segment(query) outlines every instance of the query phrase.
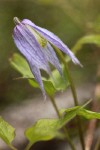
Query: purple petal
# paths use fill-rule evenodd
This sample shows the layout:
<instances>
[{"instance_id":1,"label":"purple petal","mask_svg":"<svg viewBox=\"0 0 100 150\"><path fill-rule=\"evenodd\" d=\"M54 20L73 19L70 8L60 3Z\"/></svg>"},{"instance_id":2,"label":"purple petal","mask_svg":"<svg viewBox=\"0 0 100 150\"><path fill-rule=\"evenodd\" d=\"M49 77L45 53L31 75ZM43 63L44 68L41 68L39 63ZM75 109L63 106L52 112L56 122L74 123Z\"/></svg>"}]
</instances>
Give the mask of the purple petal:
<instances>
[{"instance_id":1,"label":"purple petal","mask_svg":"<svg viewBox=\"0 0 100 150\"><path fill-rule=\"evenodd\" d=\"M44 48L43 50L49 62L58 70L61 75L62 75L62 71L60 63L53 48L52 47L48 42L47 44Z\"/></svg>"},{"instance_id":2,"label":"purple petal","mask_svg":"<svg viewBox=\"0 0 100 150\"><path fill-rule=\"evenodd\" d=\"M69 56L75 64L77 64L81 65L79 61L75 56L70 50L60 39L61 38L59 38L54 34L46 29L42 28L38 26L37 26L29 20L28 19L24 19L22 22L24 23L22 24L27 24L31 26L37 31L50 42L61 50Z\"/></svg>"},{"instance_id":3,"label":"purple petal","mask_svg":"<svg viewBox=\"0 0 100 150\"><path fill-rule=\"evenodd\" d=\"M25 57L27 60L27 55L30 56L31 60L33 61L35 65L49 73L50 73L50 70L47 59L43 53L41 48L40 46L35 39L33 35L33 34L30 33L27 28L23 28L22 26L18 25L14 28L14 33L13 35L14 41L16 45L20 51Z\"/></svg>"},{"instance_id":4,"label":"purple petal","mask_svg":"<svg viewBox=\"0 0 100 150\"><path fill-rule=\"evenodd\" d=\"M36 80L39 84L43 94L44 100L46 100L46 92L45 92L43 83L41 78L41 74L39 68L37 68L34 64L33 66L31 62L29 62L32 73L33 73Z\"/></svg>"},{"instance_id":5,"label":"purple petal","mask_svg":"<svg viewBox=\"0 0 100 150\"><path fill-rule=\"evenodd\" d=\"M45 70L48 74L51 74L50 69L48 64L48 60L44 53L43 52L42 47L40 47L39 43L38 43L33 35L24 25L20 24L19 24L14 28L13 37L14 41L17 47L24 56L28 62L31 70L36 80L39 84L45 98L46 96L45 91L43 85L41 77L40 70L41 69Z\"/></svg>"}]
</instances>

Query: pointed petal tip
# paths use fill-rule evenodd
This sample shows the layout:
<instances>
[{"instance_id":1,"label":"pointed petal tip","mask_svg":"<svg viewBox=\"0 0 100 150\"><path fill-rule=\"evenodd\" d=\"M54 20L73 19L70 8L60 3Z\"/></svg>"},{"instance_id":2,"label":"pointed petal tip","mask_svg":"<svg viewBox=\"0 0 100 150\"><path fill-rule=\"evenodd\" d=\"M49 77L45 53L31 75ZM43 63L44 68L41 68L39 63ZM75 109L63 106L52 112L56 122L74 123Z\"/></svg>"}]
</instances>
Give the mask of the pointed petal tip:
<instances>
[{"instance_id":1,"label":"pointed petal tip","mask_svg":"<svg viewBox=\"0 0 100 150\"><path fill-rule=\"evenodd\" d=\"M80 67L83 68L84 67L80 62Z\"/></svg>"},{"instance_id":2,"label":"pointed petal tip","mask_svg":"<svg viewBox=\"0 0 100 150\"><path fill-rule=\"evenodd\" d=\"M46 91L44 87L44 84L42 88L40 85L40 87L43 97L43 102L45 103L47 99L47 95Z\"/></svg>"},{"instance_id":3,"label":"pointed petal tip","mask_svg":"<svg viewBox=\"0 0 100 150\"><path fill-rule=\"evenodd\" d=\"M74 56L73 60L72 58L73 63L80 66L80 67L84 67L83 66L78 59Z\"/></svg>"},{"instance_id":4,"label":"pointed petal tip","mask_svg":"<svg viewBox=\"0 0 100 150\"><path fill-rule=\"evenodd\" d=\"M47 98L46 94L43 93L43 98L44 104L46 102Z\"/></svg>"}]
</instances>

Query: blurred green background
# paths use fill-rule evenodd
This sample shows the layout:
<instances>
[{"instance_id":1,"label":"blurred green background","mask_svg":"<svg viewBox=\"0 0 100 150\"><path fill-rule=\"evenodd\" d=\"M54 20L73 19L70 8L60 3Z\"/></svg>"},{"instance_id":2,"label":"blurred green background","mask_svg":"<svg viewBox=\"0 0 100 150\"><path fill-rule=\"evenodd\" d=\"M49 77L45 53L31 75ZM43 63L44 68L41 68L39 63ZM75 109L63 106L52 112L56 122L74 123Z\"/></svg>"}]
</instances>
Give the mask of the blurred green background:
<instances>
[{"instance_id":1,"label":"blurred green background","mask_svg":"<svg viewBox=\"0 0 100 150\"><path fill-rule=\"evenodd\" d=\"M36 24L49 30L53 32L57 35L71 48L72 48L79 39L85 35L94 34L100 34L100 0L83 0L85 1L77 0L0 0L0 102L1 106L7 105L10 103L19 102L27 98L37 95L34 93L40 91L32 88L28 85L26 80L14 80L14 78L16 78L20 76L10 65L9 63L9 59L12 55L14 52L18 52L18 51L14 44L12 37L13 27L14 29L13 17L17 16L21 19L22 19L26 18L31 20ZM83 82L87 82L89 81L94 82L95 80L97 66L99 62L100 56L100 48L95 45L91 45L87 44L88 45L84 45L82 49L78 52L77 56L81 62L84 66L84 68L82 69L78 68L73 65L71 65L73 74L73 78L77 81L83 80Z\"/></svg>"}]
</instances>

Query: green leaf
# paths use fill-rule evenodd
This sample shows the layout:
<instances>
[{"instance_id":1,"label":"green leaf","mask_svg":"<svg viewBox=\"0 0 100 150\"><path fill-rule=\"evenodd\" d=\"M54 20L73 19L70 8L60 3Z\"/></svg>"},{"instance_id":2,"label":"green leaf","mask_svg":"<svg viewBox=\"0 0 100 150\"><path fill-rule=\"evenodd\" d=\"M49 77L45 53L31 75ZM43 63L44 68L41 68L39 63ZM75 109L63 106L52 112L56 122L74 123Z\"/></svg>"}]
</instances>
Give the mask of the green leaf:
<instances>
[{"instance_id":1,"label":"green leaf","mask_svg":"<svg viewBox=\"0 0 100 150\"><path fill-rule=\"evenodd\" d=\"M13 67L14 68L20 73L21 73L22 76L21 79L28 79L29 82L31 86L35 87L36 88L40 88L38 84L35 80L33 74L32 74L28 64L26 60L20 55L16 53L10 58L10 63ZM61 76L57 70L55 70L51 73L53 74L54 80L50 78L51 79L42 78L43 84L44 82L44 87L46 91L50 96L54 95L56 91L63 90L69 85L67 78L66 72L63 66L64 77L61 77Z\"/></svg>"},{"instance_id":2,"label":"green leaf","mask_svg":"<svg viewBox=\"0 0 100 150\"><path fill-rule=\"evenodd\" d=\"M11 144L11 143L13 140L15 136L15 129L5 121L4 121L2 117L0 117L0 137L10 148L11 146L13 150L14 149L12 145Z\"/></svg>"},{"instance_id":3,"label":"green leaf","mask_svg":"<svg viewBox=\"0 0 100 150\"><path fill-rule=\"evenodd\" d=\"M57 70L54 70L52 73L54 78L54 82L52 78L49 79L53 82L53 83L55 87L58 91L61 90L65 90L69 85L69 83L67 75L66 70L64 66L65 65L62 65L63 75L62 77Z\"/></svg>"},{"instance_id":4,"label":"green leaf","mask_svg":"<svg viewBox=\"0 0 100 150\"><path fill-rule=\"evenodd\" d=\"M53 96L56 91L56 89L51 81L44 79L42 80L44 85L45 90L48 94L49 96ZM40 88L37 82L34 80L29 79L28 82L29 80L30 85L36 88Z\"/></svg>"},{"instance_id":5,"label":"green leaf","mask_svg":"<svg viewBox=\"0 0 100 150\"><path fill-rule=\"evenodd\" d=\"M74 115L78 115L83 117L87 119L100 119L100 113L87 110L87 109L81 107L85 107L83 106L77 106L69 109L65 109L67 110L63 109L62 108L61 113L64 113L65 111L65 116L63 117L66 117L69 112L74 111L74 113L77 113Z\"/></svg>"},{"instance_id":6,"label":"green leaf","mask_svg":"<svg viewBox=\"0 0 100 150\"><path fill-rule=\"evenodd\" d=\"M85 44L95 44L100 47L100 34L96 35L88 35L83 37L78 40L78 41L72 49L73 52L76 53L77 53L77 51L81 49L84 43Z\"/></svg>"},{"instance_id":7,"label":"green leaf","mask_svg":"<svg viewBox=\"0 0 100 150\"><path fill-rule=\"evenodd\" d=\"M57 119L42 119L38 121L37 120L36 124L26 130L25 134L29 141L33 143L37 142L38 141L42 141L40 140L44 141L49 140L53 138L58 135L59 135L58 131L56 129L58 128L59 120Z\"/></svg>"},{"instance_id":8,"label":"green leaf","mask_svg":"<svg viewBox=\"0 0 100 150\"><path fill-rule=\"evenodd\" d=\"M77 115L84 117L87 119L92 119L97 118L95 119L100 119L100 113L93 112L85 109L83 108L85 105L81 106L77 106L72 108L65 109L63 109L60 111L64 114L62 118L60 119L41 119L36 122L33 126L27 129L26 128L25 135L29 141L28 147L29 147L36 142L41 141L46 141L51 139L55 137L57 137L61 138L65 136L63 135L59 132L59 128L60 129L73 118Z\"/></svg>"},{"instance_id":9,"label":"green leaf","mask_svg":"<svg viewBox=\"0 0 100 150\"><path fill-rule=\"evenodd\" d=\"M87 119L100 119L100 113L94 112L84 109L80 109L78 113L78 115L83 117Z\"/></svg>"},{"instance_id":10,"label":"green leaf","mask_svg":"<svg viewBox=\"0 0 100 150\"><path fill-rule=\"evenodd\" d=\"M10 63L14 69L18 70L17 71L23 75L23 78L34 78L33 74L31 72L28 64L26 60L20 55L16 53L14 53L12 57L9 59Z\"/></svg>"},{"instance_id":11,"label":"green leaf","mask_svg":"<svg viewBox=\"0 0 100 150\"><path fill-rule=\"evenodd\" d=\"M67 115L66 115L60 119L41 119L36 122L33 126L27 129L26 128L25 135L29 141L29 143L27 147L29 147L26 149L29 149L30 146L36 142L41 141L46 141L51 139L55 137L63 138L65 136L59 132L60 127L61 128L69 121L73 118L75 117L76 113L80 108L81 107L77 107L69 109L68 110Z\"/></svg>"}]
</instances>

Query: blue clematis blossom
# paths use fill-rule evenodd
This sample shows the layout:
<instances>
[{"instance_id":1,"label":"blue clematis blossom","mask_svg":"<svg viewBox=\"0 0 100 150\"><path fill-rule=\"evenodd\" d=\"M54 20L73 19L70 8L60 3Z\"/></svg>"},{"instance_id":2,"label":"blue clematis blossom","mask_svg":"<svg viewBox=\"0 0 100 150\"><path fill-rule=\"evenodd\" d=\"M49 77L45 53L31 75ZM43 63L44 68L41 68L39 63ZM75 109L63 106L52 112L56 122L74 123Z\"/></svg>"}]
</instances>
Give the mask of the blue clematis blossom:
<instances>
[{"instance_id":1,"label":"blue clematis blossom","mask_svg":"<svg viewBox=\"0 0 100 150\"><path fill-rule=\"evenodd\" d=\"M44 96L45 98L46 96L46 95L45 91L41 77L41 74L40 69L42 69L48 73L50 76L51 74L51 72L49 64L50 63L58 70L61 75L62 75L62 71L60 63L52 46L51 45L51 44L57 47L58 48L70 57L75 64L77 64L81 65L79 61L75 56L63 42L55 35L51 32L45 29L35 25L34 23L27 19L25 19L21 21L16 17L14 17L14 21L16 25L13 32L13 38L15 43L17 47L24 56L29 64L31 70L36 80L40 86L41 89Z\"/></svg>"}]
</instances>

